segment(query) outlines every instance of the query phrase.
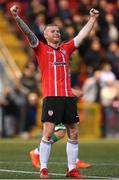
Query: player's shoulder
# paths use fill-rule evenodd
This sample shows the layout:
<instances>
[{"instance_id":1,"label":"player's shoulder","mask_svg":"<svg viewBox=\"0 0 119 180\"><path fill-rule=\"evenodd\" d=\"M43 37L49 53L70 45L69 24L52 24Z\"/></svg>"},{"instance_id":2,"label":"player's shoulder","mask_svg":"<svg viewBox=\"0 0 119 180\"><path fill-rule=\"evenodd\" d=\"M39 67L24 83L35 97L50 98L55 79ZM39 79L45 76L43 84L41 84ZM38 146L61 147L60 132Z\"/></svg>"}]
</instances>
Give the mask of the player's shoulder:
<instances>
[{"instance_id":1,"label":"player's shoulder","mask_svg":"<svg viewBox=\"0 0 119 180\"><path fill-rule=\"evenodd\" d=\"M67 46L73 43L74 43L74 39L70 39L72 40L64 41L62 42L60 46L61 47Z\"/></svg>"},{"instance_id":2,"label":"player's shoulder","mask_svg":"<svg viewBox=\"0 0 119 180\"><path fill-rule=\"evenodd\" d=\"M39 41L39 45L42 46L44 46L45 48L46 44L46 43L42 41Z\"/></svg>"},{"instance_id":3,"label":"player's shoulder","mask_svg":"<svg viewBox=\"0 0 119 180\"><path fill-rule=\"evenodd\" d=\"M46 46L46 44L44 42L40 41L39 41L37 45L34 47L33 48L33 49L37 49L36 50L40 48L41 50L41 48L45 48Z\"/></svg>"}]
</instances>

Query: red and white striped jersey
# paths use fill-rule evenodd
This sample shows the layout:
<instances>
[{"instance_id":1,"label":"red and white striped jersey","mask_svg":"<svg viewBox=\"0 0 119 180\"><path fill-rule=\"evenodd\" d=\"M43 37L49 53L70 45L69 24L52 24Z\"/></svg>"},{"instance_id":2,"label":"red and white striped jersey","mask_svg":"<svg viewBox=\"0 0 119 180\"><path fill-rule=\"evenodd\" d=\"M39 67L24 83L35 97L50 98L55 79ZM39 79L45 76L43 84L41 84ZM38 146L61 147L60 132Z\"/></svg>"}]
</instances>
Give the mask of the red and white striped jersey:
<instances>
[{"instance_id":1,"label":"red and white striped jersey","mask_svg":"<svg viewBox=\"0 0 119 180\"><path fill-rule=\"evenodd\" d=\"M60 45L58 49L55 49L48 45L43 43L44 42L39 42L39 45L35 48L34 49L37 59L41 73L42 79L42 91L43 97L52 96L73 96L72 92L71 87L69 64L69 60L70 56L75 49L74 40L72 40L68 42L61 45Z\"/></svg>"}]
</instances>

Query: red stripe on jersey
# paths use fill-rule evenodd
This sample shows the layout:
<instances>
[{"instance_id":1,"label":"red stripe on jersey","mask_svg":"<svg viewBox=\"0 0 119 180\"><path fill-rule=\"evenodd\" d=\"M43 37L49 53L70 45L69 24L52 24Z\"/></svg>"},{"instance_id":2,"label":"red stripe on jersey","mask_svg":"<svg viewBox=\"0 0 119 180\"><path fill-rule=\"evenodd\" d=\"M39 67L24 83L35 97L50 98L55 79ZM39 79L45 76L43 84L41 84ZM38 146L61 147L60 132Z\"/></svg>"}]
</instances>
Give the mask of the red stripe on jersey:
<instances>
[{"instance_id":1,"label":"red stripe on jersey","mask_svg":"<svg viewBox=\"0 0 119 180\"><path fill-rule=\"evenodd\" d=\"M71 53L75 50L74 41L72 40L62 45L57 49L55 49L41 42L39 42L39 44L37 48L34 48L34 49L37 59L41 71L42 81L42 91L43 97L52 96L73 96L71 89L70 77L69 72L69 60Z\"/></svg>"}]
</instances>

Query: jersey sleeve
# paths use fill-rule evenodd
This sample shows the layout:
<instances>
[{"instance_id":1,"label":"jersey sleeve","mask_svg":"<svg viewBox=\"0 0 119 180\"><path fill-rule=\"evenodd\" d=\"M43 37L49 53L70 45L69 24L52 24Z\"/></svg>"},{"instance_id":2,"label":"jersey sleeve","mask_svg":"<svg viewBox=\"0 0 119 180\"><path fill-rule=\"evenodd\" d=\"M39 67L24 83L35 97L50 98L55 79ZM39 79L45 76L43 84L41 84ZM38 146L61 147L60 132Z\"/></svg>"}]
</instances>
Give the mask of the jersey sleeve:
<instances>
[{"instance_id":1,"label":"jersey sleeve","mask_svg":"<svg viewBox=\"0 0 119 180\"><path fill-rule=\"evenodd\" d=\"M36 56L41 53L43 49L45 44L42 42L40 40L37 47L32 47L32 48L34 51Z\"/></svg>"},{"instance_id":2,"label":"jersey sleeve","mask_svg":"<svg viewBox=\"0 0 119 180\"><path fill-rule=\"evenodd\" d=\"M66 43L64 43L63 48L65 49L69 56L73 53L76 49L74 41L74 39L71 40Z\"/></svg>"}]
</instances>

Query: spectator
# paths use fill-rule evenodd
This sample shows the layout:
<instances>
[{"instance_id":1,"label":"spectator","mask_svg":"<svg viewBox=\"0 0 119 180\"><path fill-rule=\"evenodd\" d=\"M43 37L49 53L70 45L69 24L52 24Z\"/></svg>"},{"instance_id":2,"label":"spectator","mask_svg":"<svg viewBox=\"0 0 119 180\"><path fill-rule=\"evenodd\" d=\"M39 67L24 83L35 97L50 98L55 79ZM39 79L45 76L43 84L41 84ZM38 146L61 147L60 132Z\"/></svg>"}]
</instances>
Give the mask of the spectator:
<instances>
[{"instance_id":1,"label":"spectator","mask_svg":"<svg viewBox=\"0 0 119 180\"><path fill-rule=\"evenodd\" d=\"M17 133L17 123L20 123L16 121L19 119L16 119L17 108L14 100L11 95L13 94L11 93L13 93L11 88L7 87L4 90L5 101L3 110L4 122L4 136L7 137L14 137Z\"/></svg>"},{"instance_id":2,"label":"spectator","mask_svg":"<svg viewBox=\"0 0 119 180\"><path fill-rule=\"evenodd\" d=\"M92 76L94 77L91 77L87 78L87 79L84 83L83 88L82 86L83 95L84 93L83 100L85 102L90 102L88 103L98 102L99 104L100 100L100 87L99 83L100 75L100 71L95 71L94 75Z\"/></svg>"},{"instance_id":3,"label":"spectator","mask_svg":"<svg viewBox=\"0 0 119 180\"><path fill-rule=\"evenodd\" d=\"M52 18L53 17L56 15L57 9L57 4L55 0L41 0L41 1L46 8L47 9L48 17Z\"/></svg>"},{"instance_id":4,"label":"spectator","mask_svg":"<svg viewBox=\"0 0 119 180\"><path fill-rule=\"evenodd\" d=\"M100 42L98 38L97 38L93 40L90 46L90 48L85 55L84 59L85 57L85 62L88 67L91 66L95 72L95 70L98 70L100 69L101 62L102 60L101 51L101 46Z\"/></svg>"},{"instance_id":5,"label":"spectator","mask_svg":"<svg viewBox=\"0 0 119 180\"><path fill-rule=\"evenodd\" d=\"M28 102L26 112L27 113L26 116L25 129L23 129L27 132L30 132L36 125L36 119L37 111L38 101L38 97L36 93L29 93L28 98Z\"/></svg>"},{"instance_id":6,"label":"spectator","mask_svg":"<svg viewBox=\"0 0 119 180\"><path fill-rule=\"evenodd\" d=\"M72 57L71 55L70 65L71 69L70 67L71 77L71 87L75 88L80 86L79 77L80 70L78 69L80 69L79 66L80 68L81 58L79 54L78 50L76 50L75 53L73 53Z\"/></svg>"},{"instance_id":7,"label":"spectator","mask_svg":"<svg viewBox=\"0 0 119 180\"><path fill-rule=\"evenodd\" d=\"M119 47L117 43L118 42L111 42L109 45L107 52L107 57L108 61L111 65L112 67L112 71L116 76L116 77L119 81Z\"/></svg>"},{"instance_id":8,"label":"spectator","mask_svg":"<svg viewBox=\"0 0 119 180\"><path fill-rule=\"evenodd\" d=\"M31 29L32 29L35 34L36 34L40 41L45 41L43 34L44 28L45 30L46 22L46 16L42 13L41 13L37 15L35 19L35 23L32 23Z\"/></svg>"},{"instance_id":9,"label":"spectator","mask_svg":"<svg viewBox=\"0 0 119 180\"><path fill-rule=\"evenodd\" d=\"M117 5L114 12L113 12L115 23L116 26L119 31L119 0L117 0Z\"/></svg>"},{"instance_id":10,"label":"spectator","mask_svg":"<svg viewBox=\"0 0 119 180\"><path fill-rule=\"evenodd\" d=\"M113 127L112 126L113 130L114 136L115 137L119 138L119 81L117 81L116 84L117 91L117 95L113 101L112 103L112 107L114 112L114 116L113 125L112 123Z\"/></svg>"},{"instance_id":11,"label":"spectator","mask_svg":"<svg viewBox=\"0 0 119 180\"><path fill-rule=\"evenodd\" d=\"M114 23L114 18L112 14L106 14L106 18L105 16L106 20L108 29L107 31L108 41L111 42L113 41L118 42L119 37L118 32L118 30Z\"/></svg>"},{"instance_id":12,"label":"spectator","mask_svg":"<svg viewBox=\"0 0 119 180\"><path fill-rule=\"evenodd\" d=\"M81 30L83 22L83 18L82 15L81 15L77 13L72 16L73 24L76 30L76 32L79 32Z\"/></svg>"},{"instance_id":13,"label":"spectator","mask_svg":"<svg viewBox=\"0 0 119 180\"><path fill-rule=\"evenodd\" d=\"M34 76L34 72L33 74L30 69L26 67L25 69L22 77L21 80L22 85L25 87L28 93L32 92L36 92L37 94L38 90L38 85L37 81Z\"/></svg>"},{"instance_id":14,"label":"spectator","mask_svg":"<svg viewBox=\"0 0 119 180\"><path fill-rule=\"evenodd\" d=\"M81 1L79 5L79 12L83 15L88 15L89 10L91 7L90 0L81 0Z\"/></svg>"},{"instance_id":15,"label":"spectator","mask_svg":"<svg viewBox=\"0 0 119 180\"><path fill-rule=\"evenodd\" d=\"M112 137L112 134L111 127L114 116L114 113L112 107L112 103L115 98L117 94L117 90L115 86L115 82L108 77L108 79L105 83L105 86L102 87L100 96L101 98L101 103L103 107L102 110L103 108L103 120L102 135L105 137Z\"/></svg>"},{"instance_id":16,"label":"spectator","mask_svg":"<svg viewBox=\"0 0 119 180\"><path fill-rule=\"evenodd\" d=\"M25 124L27 119L26 115L27 103L27 95L25 90L24 92L24 88L22 86L20 81L17 81L14 88L12 94L11 92L11 96L10 96L13 102L14 102L15 108L16 109L15 112L15 118L17 122L16 123L16 134L19 134L23 132L25 128Z\"/></svg>"},{"instance_id":17,"label":"spectator","mask_svg":"<svg viewBox=\"0 0 119 180\"><path fill-rule=\"evenodd\" d=\"M107 31L108 33L108 28L107 23L105 17L107 13L107 9L104 7L107 7L107 0L100 0L98 4L98 8L101 13L101 14L98 20L99 26L100 28L101 26L99 33L99 35L100 41L103 47L106 48L108 44L108 35Z\"/></svg>"},{"instance_id":18,"label":"spectator","mask_svg":"<svg viewBox=\"0 0 119 180\"><path fill-rule=\"evenodd\" d=\"M103 65L100 76L100 83L101 87L106 86L108 81L111 80L109 81L114 82L116 79L115 74L110 70L112 69L110 64L108 63L107 63L103 64Z\"/></svg>"},{"instance_id":19,"label":"spectator","mask_svg":"<svg viewBox=\"0 0 119 180\"><path fill-rule=\"evenodd\" d=\"M74 29L73 25L68 25L66 28L66 32L68 36L68 38L69 40L73 38L76 34L75 35L76 31L75 33L75 27Z\"/></svg>"},{"instance_id":20,"label":"spectator","mask_svg":"<svg viewBox=\"0 0 119 180\"><path fill-rule=\"evenodd\" d=\"M58 7L57 16L59 16L65 23L70 22L72 21L70 20L71 18L70 9L69 8L69 4L68 0L59 0Z\"/></svg>"}]
</instances>

